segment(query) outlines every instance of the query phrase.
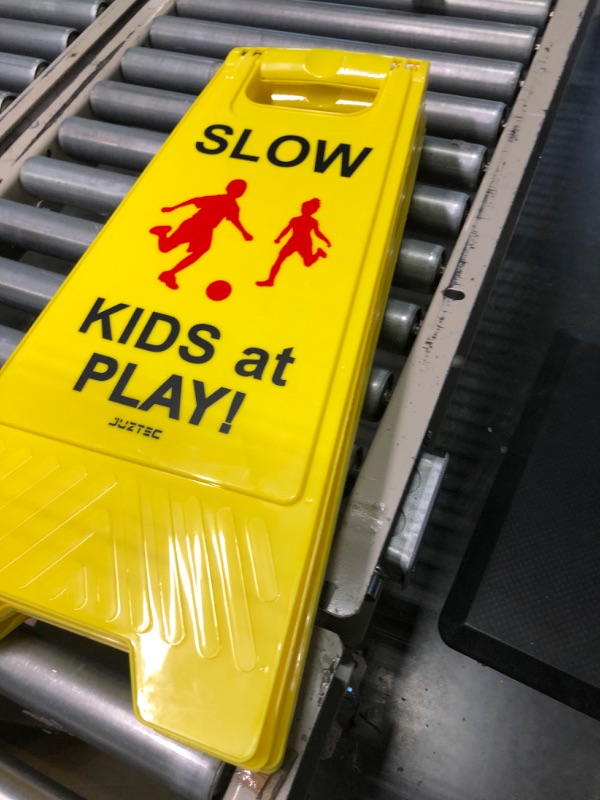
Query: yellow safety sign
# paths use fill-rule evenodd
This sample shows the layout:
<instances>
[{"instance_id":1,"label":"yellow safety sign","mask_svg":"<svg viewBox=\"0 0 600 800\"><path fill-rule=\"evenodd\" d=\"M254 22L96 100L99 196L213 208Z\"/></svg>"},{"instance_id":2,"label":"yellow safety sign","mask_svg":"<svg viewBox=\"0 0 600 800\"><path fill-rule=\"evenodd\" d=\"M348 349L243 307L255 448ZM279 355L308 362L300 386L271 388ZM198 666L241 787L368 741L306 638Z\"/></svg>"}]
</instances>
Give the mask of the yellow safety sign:
<instances>
[{"instance_id":1,"label":"yellow safety sign","mask_svg":"<svg viewBox=\"0 0 600 800\"><path fill-rule=\"evenodd\" d=\"M360 409L421 146L427 65L411 60L337 51L259 49L235 49L125 199L0 374L0 634L29 614L130 651L135 713L149 725L227 761L254 770L273 771L281 761Z\"/></svg>"}]
</instances>

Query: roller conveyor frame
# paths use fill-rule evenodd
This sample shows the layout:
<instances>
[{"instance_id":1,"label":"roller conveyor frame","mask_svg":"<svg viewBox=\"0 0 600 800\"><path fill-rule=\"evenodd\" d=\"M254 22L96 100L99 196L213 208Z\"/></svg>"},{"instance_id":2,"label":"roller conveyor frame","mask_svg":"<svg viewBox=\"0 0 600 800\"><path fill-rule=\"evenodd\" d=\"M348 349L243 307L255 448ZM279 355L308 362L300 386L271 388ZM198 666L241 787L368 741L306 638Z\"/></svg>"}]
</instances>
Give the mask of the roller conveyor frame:
<instances>
[{"instance_id":1,"label":"roller conveyor frame","mask_svg":"<svg viewBox=\"0 0 600 800\"><path fill-rule=\"evenodd\" d=\"M575 44L582 30L590 4L583 0L564 4L558 0L522 88L516 100L450 257L443 277L433 299L352 492L349 505L334 543L326 577L327 597L326 612L342 620L358 613L385 543L394 531L399 506L424 443L430 438L446 398L464 360L477 320L509 241L555 106L559 98L559 88L574 56Z\"/></svg>"},{"instance_id":2,"label":"roller conveyor frame","mask_svg":"<svg viewBox=\"0 0 600 800\"><path fill-rule=\"evenodd\" d=\"M579 31L583 27L588 0L557 0L554 12L499 141L450 258L445 274L435 295L351 495L335 541L327 576L321 616L333 630L360 616L389 537L402 542L397 512L410 490L414 469L469 344L469 339L517 217L563 75L569 64ZM46 72L13 105L0 120L0 181L2 197L32 203L19 186L19 169L26 158L55 151L57 131L64 113L84 115L90 86L97 81L111 78L124 50L145 40L150 20L173 9L174 0L154 0L136 4L125 14L126 0L115 0L100 19L114 10L112 21L106 18L103 33L84 31L78 42L89 33L85 56L78 60L77 70L56 60L57 74L43 83ZM331 719L348 683L352 667L346 664L336 676L329 698L331 708L321 709L322 698L303 690L290 743L300 754L271 780L272 798L299 797L297 780L306 786L307 766L325 720ZM256 794L237 773L225 795L226 800L254 800ZM397 554L397 577L404 580L411 567L419 541L413 541ZM302 737L314 732L316 736L308 750ZM335 637L327 643L328 652L336 651ZM35 114L37 126L26 129ZM309 658L320 659L318 648ZM316 636L332 636L318 629Z\"/></svg>"}]
</instances>

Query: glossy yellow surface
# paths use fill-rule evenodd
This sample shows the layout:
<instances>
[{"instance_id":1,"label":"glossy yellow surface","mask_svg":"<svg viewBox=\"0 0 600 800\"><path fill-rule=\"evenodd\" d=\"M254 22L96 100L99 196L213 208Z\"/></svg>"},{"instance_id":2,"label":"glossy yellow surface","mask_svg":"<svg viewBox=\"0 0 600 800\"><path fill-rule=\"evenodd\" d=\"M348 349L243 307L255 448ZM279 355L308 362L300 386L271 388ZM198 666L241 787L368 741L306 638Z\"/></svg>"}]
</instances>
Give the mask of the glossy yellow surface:
<instances>
[{"instance_id":1,"label":"glossy yellow surface","mask_svg":"<svg viewBox=\"0 0 600 800\"><path fill-rule=\"evenodd\" d=\"M255 770L275 770L282 757L350 452L421 143L426 64L376 56L329 51L237 50L177 127L0 374L0 599L17 612L36 616L130 650L136 714L149 725L230 762ZM0 611L0 635L16 623L5 608Z\"/></svg>"}]
</instances>

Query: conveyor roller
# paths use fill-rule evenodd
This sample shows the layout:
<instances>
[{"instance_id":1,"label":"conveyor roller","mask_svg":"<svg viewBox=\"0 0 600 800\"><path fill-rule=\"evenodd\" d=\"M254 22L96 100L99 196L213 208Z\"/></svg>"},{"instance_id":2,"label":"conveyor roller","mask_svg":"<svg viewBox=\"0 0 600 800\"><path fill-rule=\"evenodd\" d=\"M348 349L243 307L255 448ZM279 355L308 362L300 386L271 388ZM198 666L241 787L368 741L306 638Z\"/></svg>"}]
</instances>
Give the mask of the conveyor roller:
<instances>
[{"instance_id":1,"label":"conveyor roller","mask_svg":"<svg viewBox=\"0 0 600 800\"><path fill-rule=\"evenodd\" d=\"M358 38L388 46L395 46L510 60L528 63L538 33L536 28L503 23L451 18L439 16L360 8L340 8L329 3L301 0L177 0L176 6L179 15L208 21L257 26L312 35L317 34L352 40Z\"/></svg>"},{"instance_id":2,"label":"conveyor roller","mask_svg":"<svg viewBox=\"0 0 600 800\"><path fill-rule=\"evenodd\" d=\"M47 62L42 59L15 54L0 52L0 89L10 92L19 93L29 86L47 67Z\"/></svg>"},{"instance_id":3,"label":"conveyor roller","mask_svg":"<svg viewBox=\"0 0 600 800\"><path fill-rule=\"evenodd\" d=\"M269 30L246 26L165 16L156 18L150 28L149 37L153 47L196 55L218 58L224 58L231 49L240 46L266 46L300 48L344 48L348 50L388 54L428 61L430 65L429 85L432 90L470 97L476 97L511 102L517 90L523 69L522 63L497 59L444 53L418 49L376 44L366 41L341 40L337 38Z\"/></svg>"},{"instance_id":4,"label":"conveyor roller","mask_svg":"<svg viewBox=\"0 0 600 800\"><path fill-rule=\"evenodd\" d=\"M0 648L0 692L38 715L51 719L61 727L84 740L154 776L164 784L193 800L209 800L219 788L225 767L218 760L166 738L137 720L131 708L131 689L127 678L96 664L84 656L41 640L32 630L22 627L4 640Z\"/></svg>"},{"instance_id":5,"label":"conveyor roller","mask_svg":"<svg viewBox=\"0 0 600 800\"><path fill-rule=\"evenodd\" d=\"M479 0L444 0L443 6L439 5L433 6L423 0L328 0L340 4L392 10L404 12L416 12L421 13L429 11L454 17L487 20L533 26L540 28L545 24L552 4L552 0L487 0L483 2Z\"/></svg>"},{"instance_id":6,"label":"conveyor roller","mask_svg":"<svg viewBox=\"0 0 600 800\"><path fill-rule=\"evenodd\" d=\"M0 19L0 51L35 57L51 61L60 55L77 37L77 31L71 28L35 22Z\"/></svg>"},{"instance_id":7,"label":"conveyor roller","mask_svg":"<svg viewBox=\"0 0 600 800\"><path fill-rule=\"evenodd\" d=\"M71 27L80 32L88 27L109 4L103 0L0 0L0 18L37 22L52 25Z\"/></svg>"}]
</instances>

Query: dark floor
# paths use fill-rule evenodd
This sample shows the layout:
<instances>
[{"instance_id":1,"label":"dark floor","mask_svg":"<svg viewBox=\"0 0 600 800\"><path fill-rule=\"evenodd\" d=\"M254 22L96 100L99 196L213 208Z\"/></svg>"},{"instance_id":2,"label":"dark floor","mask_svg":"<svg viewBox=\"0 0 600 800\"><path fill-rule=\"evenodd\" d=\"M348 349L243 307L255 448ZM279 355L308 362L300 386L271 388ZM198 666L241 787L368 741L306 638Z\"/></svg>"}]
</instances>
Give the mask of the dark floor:
<instances>
[{"instance_id":1,"label":"dark floor","mask_svg":"<svg viewBox=\"0 0 600 800\"><path fill-rule=\"evenodd\" d=\"M310 796L313 800L600 800L600 723L452 650L442 643L437 628L439 614L488 491L506 451L528 394L556 329L568 324L600 335L600 11L597 7L551 131L507 258L500 272L435 445L437 451L451 454L447 476L409 589L403 593L389 586L379 606L368 643L368 668L357 716L332 759L322 763Z\"/></svg>"}]
</instances>

